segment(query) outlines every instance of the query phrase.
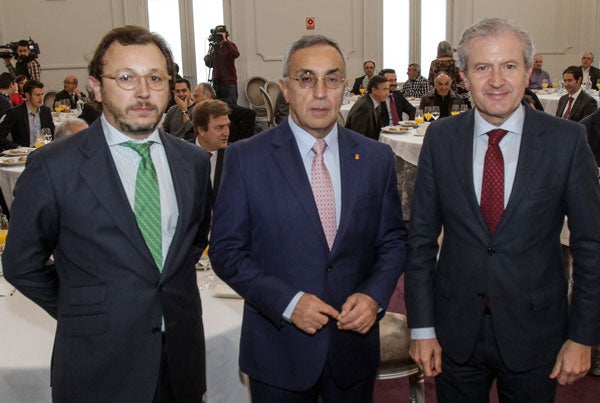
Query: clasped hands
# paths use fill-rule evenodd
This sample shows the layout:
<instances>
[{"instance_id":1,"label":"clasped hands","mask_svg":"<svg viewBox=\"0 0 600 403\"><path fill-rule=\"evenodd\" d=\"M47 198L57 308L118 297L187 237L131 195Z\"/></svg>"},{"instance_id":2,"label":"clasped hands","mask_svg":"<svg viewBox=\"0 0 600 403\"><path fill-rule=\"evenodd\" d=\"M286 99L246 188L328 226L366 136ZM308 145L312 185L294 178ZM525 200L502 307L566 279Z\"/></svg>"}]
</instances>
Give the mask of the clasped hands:
<instances>
[{"instance_id":1,"label":"clasped hands","mask_svg":"<svg viewBox=\"0 0 600 403\"><path fill-rule=\"evenodd\" d=\"M314 334L328 323L330 319L336 320L338 329L343 330L356 332L362 334L367 333L376 321L378 308L378 304L374 299L367 295L362 293L356 293L349 296L343 305L341 312L339 312L316 296L312 294L305 293L300 298L291 316L291 322L301 330L309 334Z\"/></svg>"}]
</instances>

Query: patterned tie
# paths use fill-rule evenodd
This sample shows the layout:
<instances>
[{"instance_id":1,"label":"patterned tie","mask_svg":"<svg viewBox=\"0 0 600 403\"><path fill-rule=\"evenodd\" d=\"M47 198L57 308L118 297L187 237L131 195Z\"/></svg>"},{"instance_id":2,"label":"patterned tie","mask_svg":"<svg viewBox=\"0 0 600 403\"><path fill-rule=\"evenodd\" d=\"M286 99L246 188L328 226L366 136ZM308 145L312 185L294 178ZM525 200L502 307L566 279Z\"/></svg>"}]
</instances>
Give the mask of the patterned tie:
<instances>
[{"instance_id":1,"label":"patterned tie","mask_svg":"<svg viewBox=\"0 0 600 403\"><path fill-rule=\"evenodd\" d=\"M495 129L488 132L488 147L485 156L480 206L484 220L488 228L489 232L493 235L504 211L504 164L502 152L499 146L499 143L508 131L500 129Z\"/></svg>"},{"instance_id":2,"label":"patterned tie","mask_svg":"<svg viewBox=\"0 0 600 403\"><path fill-rule=\"evenodd\" d=\"M330 251L333 244L337 231L335 203L333 187L330 175L324 163L323 157L327 144L323 139L318 139L313 146L312 150L315 154L312 165L311 179L311 183L313 194L317 207L320 219L326 238Z\"/></svg>"},{"instance_id":3,"label":"patterned tie","mask_svg":"<svg viewBox=\"0 0 600 403\"><path fill-rule=\"evenodd\" d=\"M162 240L161 219L160 196L156 171L150 155L150 148L153 142L150 141L143 143L126 142L119 144L134 150L142 157L137 171L134 208L137 223L140 230L156 264L160 271L162 271Z\"/></svg>"},{"instance_id":4,"label":"patterned tie","mask_svg":"<svg viewBox=\"0 0 600 403\"><path fill-rule=\"evenodd\" d=\"M390 98L390 106L392 118L393 122L391 122L391 125L397 125L400 120L397 109L394 97L391 93Z\"/></svg>"},{"instance_id":5,"label":"patterned tie","mask_svg":"<svg viewBox=\"0 0 600 403\"><path fill-rule=\"evenodd\" d=\"M563 114L562 118L564 119L568 119L572 106L573 100L574 102L574 98L570 96L568 99L568 104L564 114Z\"/></svg>"}]
</instances>

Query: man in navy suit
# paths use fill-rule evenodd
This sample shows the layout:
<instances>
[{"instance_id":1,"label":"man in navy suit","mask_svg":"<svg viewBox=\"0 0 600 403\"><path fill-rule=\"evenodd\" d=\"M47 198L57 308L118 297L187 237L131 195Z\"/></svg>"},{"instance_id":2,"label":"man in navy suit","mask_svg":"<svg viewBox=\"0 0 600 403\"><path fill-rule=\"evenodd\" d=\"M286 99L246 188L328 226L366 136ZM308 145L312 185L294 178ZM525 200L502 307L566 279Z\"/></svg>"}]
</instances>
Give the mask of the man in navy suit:
<instances>
[{"instance_id":1,"label":"man in navy suit","mask_svg":"<svg viewBox=\"0 0 600 403\"><path fill-rule=\"evenodd\" d=\"M194 266L207 242L207 234L210 223L210 188L208 156L193 145L156 129L168 103L174 65L170 51L163 39L139 27L127 26L113 29L102 39L89 65L89 83L103 108L102 116L88 129L45 146L30 155L25 170L17 183L11 211L11 231L2 257L5 277L20 291L39 305L57 320L51 376L53 402L110 402L199 402L205 390L205 360L202 313Z\"/></svg>"},{"instance_id":2,"label":"man in navy suit","mask_svg":"<svg viewBox=\"0 0 600 403\"><path fill-rule=\"evenodd\" d=\"M409 248L405 282L408 322L412 334L411 355L428 376L436 376L437 399L441 402L488 402L490 388L495 379L501 402L553 402L557 384L571 383L584 376L590 366L591 347L600 343L600 193L596 163L587 143L583 126L526 107L521 102L531 69L534 51L530 36L518 26L501 19L485 19L466 30L457 49L459 67L476 106L470 112L431 123L419 159L409 237ZM567 297L568 286L562 263L560 235L566 213L571 233L570 244L574 260L572 304ZM443 227L443 239L438 259L438 237Z\"/></svg>"},{"instance_id":3,"label":"man in navy suit","mask_svg":"<svg viewBox=\"0 0 600 403\"><path fill-rule=\"evenodd\" d=\"M336 124L346 82L345 58L336 43L322 36L307 36L295 42L286 54L281 84L290 112L288 119L269 131L229 146L226 153L220 189L215 205L211 235L210 256L216 273L245 299L240 350L240 369L249 375L252 400L259 402L317 402L320 395L324 402L370 402L379 360L379 330L377 321L385 309L401 272L405 255L405 232L396 184L393 156L390 148Z\"/></svg>"},{"instance_id":4,"label":"man in navy suit","mask_svg":"<svg viewBox=\"0 0 600 403\"><path fill-rule=\"evenodd\" d=\"M31 80L26 82L23 89L27 101L16 107L7 110L5 115L0 122L0 147L2 150L14 148L19 146L28 147L33 146L36 134L43 128L49 128L53 135L55 127L52 118L50 109L43 105L43 93L44 83ZM12 140L7 137L10 135Z\"/></svg>"}]
</instances>

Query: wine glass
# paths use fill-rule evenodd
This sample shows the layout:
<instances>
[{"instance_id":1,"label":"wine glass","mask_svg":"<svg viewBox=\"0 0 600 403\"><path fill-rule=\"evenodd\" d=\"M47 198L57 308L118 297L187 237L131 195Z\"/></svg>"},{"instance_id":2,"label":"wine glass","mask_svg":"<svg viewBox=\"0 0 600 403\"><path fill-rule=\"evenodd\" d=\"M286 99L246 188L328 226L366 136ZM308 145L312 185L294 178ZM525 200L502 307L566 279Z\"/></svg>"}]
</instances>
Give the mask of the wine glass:
<instances>
[{"instance_id":1,"label":"wine glass","mask_svg":"<svg viewBox=\"0 0 600 403\"><path fill-rule=\"evenodd\" d=\"M437 120L439 118L440 114L440 110L439 106L433 106L432 109L432 115L434 120Z\"/></svg>"},{"instance_id":2,"label":"wine glass","mask_svg":"<svg viewBox=\"0 0 600 403\"><path fill-rule=\"evenodd\" d=\"M596 87L600 90L600 79L598 79L596 83Z\"/></svg>"},{"instance_id":3,"label":"wine glass","mask_svg":"<svg viewBox=\"0 0 600 403\"><path fill-rule=\"evenodd\" d=\"M542 89L545 90L548 86L548 79L543 79L541 85Z\"/></svg>"},{"instance_id":4,"label":"wine glass","mask_svg":"<svg viewBox=\"0 0 600 403\"><path fill-rule=\"evenodd\" d=\"M430 106L426 106L424 110L424 115L423 115L426 121L428 122L433 118L432 111L432 107Z\"/></svg>"},{"instance_id":5,"label":"wine glass","mask_svg":"<svg viewBox=\"0 0 600 403\"><path fill-rule=\"evenodd\" d=\"M556 90L559 86L559 80L556 78L555 77L552 81L552 88Z\"/></svg>"},{"instance_id":6,"label":"wine glass","mask_svg":"<svg viewBox=\"0 0 600 403\"><path fill-rule=\"evenodd\" d=\"M361 96L362 96L364 95L366 91L364 87L363 89L362 86L359 90Z\"/></svg>"},{"instance_id":7,"label":"wine glass","mask_svg":"<svg viewBox=\"0 0 600 403\"><path fill-rule=\"evenodd\" d=\"M460 114L459 107L460 106L455 104L451 106L451 116L454 116Z\"/></svg>"},{"instance_id":8,"label":"wine glass","mask_svg":"<svg viewBox=\"0 0 600 403\"><path fill-rule=\"evenodd\" d=\"M468 106L466 104L462 104L461 106L460 104L459 111L460 113L464 113L468 111Z\"/></svg>"},{"instance_id":9,"label":"wine glass","mask_svg":"<svg viewBox=\"0 0 600 403\"><path fill-rule=\"evenodd\" d=\"M421 124L424 122L423 109L418 109L416 112L415 117L415 121L417 124Z\"/></svg>"},{"instance_id":10,"label":"wine glass","mask_svg":"<svg viewBox=\"0 0 600 403\"><path fill-rule=\"evenodd\" d=\"M8 227L9 225L8 220L6 216L3 212L1 208L0 209L0 255L1 255L4 249L5 244L8 231ZM2 274L2 268L0 264L0 277Z\"/></svg>"}]
</instances>

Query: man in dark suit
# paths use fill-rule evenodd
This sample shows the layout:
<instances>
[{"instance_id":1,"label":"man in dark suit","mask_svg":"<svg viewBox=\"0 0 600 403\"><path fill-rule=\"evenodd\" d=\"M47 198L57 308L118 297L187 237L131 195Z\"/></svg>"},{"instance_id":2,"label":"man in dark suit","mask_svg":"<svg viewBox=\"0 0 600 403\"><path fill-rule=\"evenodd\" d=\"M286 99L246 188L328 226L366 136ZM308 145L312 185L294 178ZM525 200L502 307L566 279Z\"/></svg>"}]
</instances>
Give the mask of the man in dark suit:
<instances>
[{"instance_id":1,"label":"man in dark suit","mask_svg":"<svg viewBox=\"0 0 600 403\"><path fill-rule=\"evenodd\" d=\"M350 92L355 95L360 95L360 89L366 89L369 81L375 74L375 63L370 60L363 62L363 69L365 74L355 79L353 86Z\"/></svg>"},{"instance_id":2,"label":"man in dark suit","mask_svg":"<svg viewBox=\"0 0 600 403\"><path fill-rule=\"evenodd\" d=\"M345 85L345 60L338 45L323 36L307 36L294 43L285 57L282 89L289 104L289 118L263 134L228 146L220 189L215 206L209 254L216 273L246 299L240 349L240 369L249 375L252 400L263 403L292 401L316 403L320 395L324 402L367 403L372 401L375 374L379 360L379 335L377 319L383 314L403 266L405 232L396 185L393 156L389 147L336 125Z\"/></svg>"},{"instance_id":3,"label":"man in dark suit","mask_svg":"<svg viewBox=\"0 0 600 403\"><path fill-rule=\"evenodd\" d=\"M594 98L582 90L581 83L582 83L581 70L575 66L570 66L563 71L563 84L567 94L563 95L559 100L556 115L558 117L578 122L587 116L593 113L597 108L597 104Z\"/></svg>"},{"instance_id":4,"label":"man in dark suit","mask_svg":"<svg viewBox=\"0 0 600 403\"><path fill-rule=\"evenodd\" d=\"M195 107L192 116L192 122L195 135L194 143L206 151L209 156L211 168L212 199L213 203L216 199L220 183L223 164L223 160L228 143L231 123L228 115L232 112L228 104L220 100L213 100L203 101Z\"/></svg>"},{"instance_id":5,"label":"man in dark suit","mask_svg":"<svg viewBox=\"0 0 600 403\"><path fill-rule=\"evenodd\" d=\"M583 127L524 106L521 101L532 66L533 46L529 35L518 26L501 19L487 18L466 30L457 49L460 70L477 107L467 113L432 123L427 132L419 160L409 238L409 250L405 281L408 322L412 334L411 355L423 369L426 376L435 376L438 402L487 402L494 378L501 398L513 402L553 402L557 384L571 383L584 376L590 366L590 347L600 342L600 305L598 301L600 278L600 193L595 162L587 144ZM572 303L569 308L567 293L568 286L562 263L560 235L566 213L568 217L574 263ZM438 258L438 237L443 227L443 240Z\"/></svg>"},{"instance_id":6,"label":"man in dark suit","mask_svg":"<svg viewBox=\"0 0 600 403\"><path fill-rule=\"evenodd\" d=\"M96 98L103 106L103 115L88 129L45 146L28 156L26 168L16 185L11 217L11 229L3 255L4 275L18 290L38 304L58 321L51 367L52 393L54 402L199 402L205 390L205 355L201 307L194 266L206 245L210 218L210 186L208 157L191 144L156 129L168 103L174 63L168 46L163 39L139 27L127 26L113 29L100 42L88 68L90 85Z\"/></svg>"},{"instance_id":7,"label":"man in dark suit","mask_svg":"<svg viewBox=\"0 0 600 403\"><path fill-rule=\"evenodd\" d=\"M589 84L592 88L596 88L597 83L600 78L600 69L593 66L594 56L592 52L586 51L582 56L581 62L583 63L579 67L582 73L582 81L583 85Z\"/></svg>"},{"instance_id":8,"label":"man in dark suit","mask_svg":"<svg viewBox=\"0 0 600 403\"><path fill-rule=\"evenodd\" d=\"M583 119L580 123L586 127L588 142L593 153L595 157L598 167L600 167L600 110L597 111Z\"/></svg>"},{"instance_id":9,"label":"man in dark suit","mask_svg":"<svg viewBox=\"0 0 600 403\"><path fill-rule=\"evenodd\" d=\"M10 96L17 90L16 77L11 73L5 72L0 74L0 119L2 118L8 109L12 108L13 106L10 100Z\"/></svg>"},{"instance_id":10,"label":"man in dark suit","mask_svg":"<svg viewBox=\"0 0 600 403\"><path fill-rule=\"evenodd\" d=\"M394 69L383 69L377 74L385 77L388 81L390 94L383 103L382 101L380 108L381 112L381 125L383 126L394 125L403 119L403 113L407 114L409 120L413 120L417 109L403 96L401 92L397 90L397 76ZM390 106L395 105L395 114Z\"/></svg>"},{"instance_id":11,"label":"man in dark suit","mask_svg":"<svg viewBox=\"0 0 600 403\"><path fill-rule=\"evenodd\" d=\"M50 109L43 105L43 90L44 84L37 81L30 80L25 83L24 90L26 102L7 111L4 117L0 122L0 149L4 150L14 148L21 146L28 147L33 146L36 134L43 128L49 128L53 134L55 127L53 123ZM11 134L12 140L7 137Z\"/></svg>"},{"instance_id":12,"label":"man in dark suit","mask_svg":"<svg viewBox=\"0 0 600 403\"><path fill-rule=\"evenodd\" d=\"M378 141L382 123L380 108L382 103L384 103L389 94L389 86L388 79L382 76L376 75L369 81L367 88L367 93L355 102L352 106L347 117L345 127L349 129Z\"/></svg>"},{"instance_id":13,"label":"man in dark suit","mask_svg":"<svg viewBox=\"0 0 600 403\"><path fill-rule=\"evenodd\" d=\"M58 101L65 100L68 102L68 106L72 109L77 109L77 101L85 101L86 97L85 94L80 91L78 87L78 81L77 77L71 75L64 78L64 89L57 93L54 102L53 107L56 107Z\"/></svg>"}]
</instances>

